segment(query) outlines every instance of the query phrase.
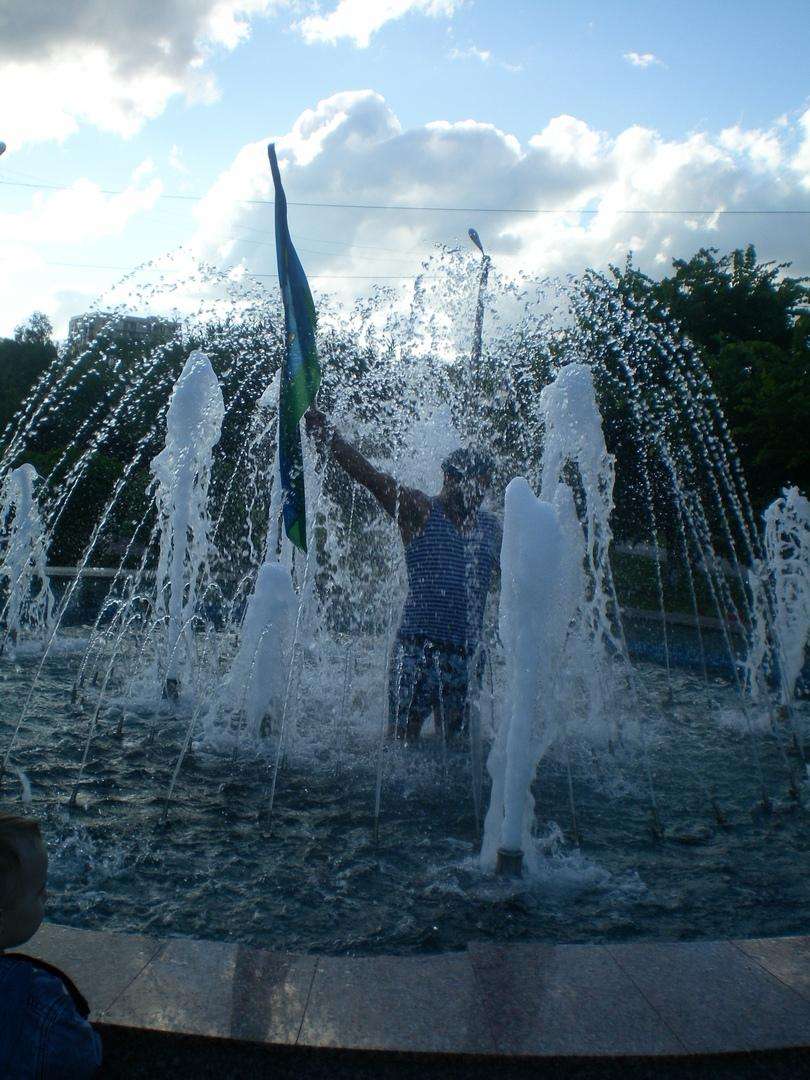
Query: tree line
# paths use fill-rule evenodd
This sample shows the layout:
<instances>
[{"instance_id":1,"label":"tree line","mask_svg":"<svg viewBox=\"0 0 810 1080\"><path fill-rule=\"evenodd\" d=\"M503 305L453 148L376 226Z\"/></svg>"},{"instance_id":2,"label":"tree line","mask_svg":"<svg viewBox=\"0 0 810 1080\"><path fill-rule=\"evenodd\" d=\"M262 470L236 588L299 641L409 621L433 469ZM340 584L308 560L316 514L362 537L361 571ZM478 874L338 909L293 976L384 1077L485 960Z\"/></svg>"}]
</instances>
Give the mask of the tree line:
<instances>
[{"instance_id":1,"label":"tree line","mask_svg":"<svg viewBox=\"0 0 810 1080\"><path fill-rule=\"evenodd\" d=\"M124 339L111 322L79 357L56 347L48 320L37 312L0 344L0 449L5 450L32 391L43 404L19 461L29 460L45 478L55 469L62 479L75 474L54 535L51 562L76 563L117 482L126 479L109 524L109 541L94 560L115 562L115 539L128 536L145 514L150 459L162 447L161 419L171 388L191 347L206 348L230 403L219 456L232 460L243 451L259 397L279 365L283 351L280 311L268 322L266 312L252 324L242 316L207 326L199 338L179 335L161 345ZM805 279L789 275L789 265L759 262L753 247L724 254L703 247L689 260L674 260L671 273L657 281L641 273L631 262L611 269L611 289L651 324L664 326L671 337L691 340L710 376L739 452L755 512L759 513L788 483L810 491L810 289ZM507 472L520 441L522 414L552 375L562 344L545 341L539 332L519 329L514 340L494 347L527 357L524 380L511 401L485 369L480 392L488 397L493 442ZM354 346L348 331L323 334L324 404L328 408L338 383L348 385L352 406L370 421L399 394L393 366L371 378L375 361L369 350ZM637 487L621 478L633 475L626 400L608 380L598 386L608 447L617 457L616 534L632 541L639 517ZM238 485L229 491L230 515L237 530L249 496ZM82 458L101 431L100 453ZM375 509L357 504L366 521ZM215 473L212 490L227 480ZM135 395L128 388L137 381L140 388Z\"/></svg>"}]
</instances>

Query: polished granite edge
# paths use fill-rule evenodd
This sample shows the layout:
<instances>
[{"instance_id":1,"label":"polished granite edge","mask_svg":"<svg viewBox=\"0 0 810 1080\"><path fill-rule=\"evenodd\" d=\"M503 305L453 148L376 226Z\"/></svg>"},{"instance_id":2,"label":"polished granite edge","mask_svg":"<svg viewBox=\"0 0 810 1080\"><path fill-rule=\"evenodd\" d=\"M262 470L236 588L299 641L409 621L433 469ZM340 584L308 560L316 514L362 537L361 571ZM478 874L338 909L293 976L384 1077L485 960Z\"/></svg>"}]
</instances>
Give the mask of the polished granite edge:
<instances>
[{"instance_id":1,"label":"polished granite edge","mask_svg":"<svg viewBox=\"0 0 810 1080\"><path fill-rule=\"evenodd\" d=\"M472 943L465 952L416 956L341 957L285 954L230 943L112 933L45 924L23 950L66 970L89 1000L92 1018L105 1029L219 1040L241 1045L422 1055L464 1055L472 1058L667 1058L810 1048L810 936L735 941L600 944Z\"/></svg>"}]
</instances>

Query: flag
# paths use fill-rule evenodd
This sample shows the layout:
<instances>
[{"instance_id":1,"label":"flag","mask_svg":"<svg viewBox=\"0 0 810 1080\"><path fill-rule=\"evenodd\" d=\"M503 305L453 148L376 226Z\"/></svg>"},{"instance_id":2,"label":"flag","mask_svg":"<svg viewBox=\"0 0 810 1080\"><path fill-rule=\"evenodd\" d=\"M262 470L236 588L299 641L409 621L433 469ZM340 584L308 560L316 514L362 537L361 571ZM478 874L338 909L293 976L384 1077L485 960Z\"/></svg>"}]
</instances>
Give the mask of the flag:
<instances>
[{"instance_id":1,"label":"flag","mask_svg":"<svg viewBox=\"0 0 810 1080\"><path fill-rule=\"evenodd\" d=\"M299 422L316 395L321 376L317 355L315 330L316 318L313 300L305 273L290 238L287 220L287 203L280 176L274 145L269 144L268 153L275 190L275 227L278 274L285 315L285 353L281 369L278 422L278 451L283 500L283 515L286 534L292 543L302 551L306 551L306 528L303 460Z\"/></svg>"}]
</instances>

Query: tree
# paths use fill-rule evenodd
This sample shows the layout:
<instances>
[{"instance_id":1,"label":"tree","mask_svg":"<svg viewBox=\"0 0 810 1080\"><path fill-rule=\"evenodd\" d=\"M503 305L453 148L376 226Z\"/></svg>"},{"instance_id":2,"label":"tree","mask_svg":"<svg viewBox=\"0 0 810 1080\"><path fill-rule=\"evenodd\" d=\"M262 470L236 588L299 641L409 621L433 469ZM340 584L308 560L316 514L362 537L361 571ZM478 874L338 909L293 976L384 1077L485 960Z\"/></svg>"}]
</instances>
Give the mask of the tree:
<instances>
[{"instance_id":1,"label":"tree","mask_svg":"<svg viewBox=\"0 0 810 1080\"><path fill-rule=\"evenodd\" d=\"M14 339L17 343L41 346L52 345L53 327L47 316L41 312L34 312L27 321L19 325L14 332Z\"/></svg>"},{"instance_id":2,"label":"tree","mask_svg":"<svg viewBox=\"0 0 810 1080\"><path fill-rule=\"evenodd\" d=\"M46 332L50 325L43 315L41 323L34 315L28 322L17 328L14 338L0 339L0 445L3 441L2 433L17 411L42 373L52 364L57 355L56 347Z\"/></svg>"},{"instance_id":3,"label":"tree","mask_svg":"<svg viewBox=\"0 0 810 1080\"><path fill-rule=\"evenodd\" d=\"M726 343L744 341L768 342L784 349L789 349L794 325L802 309L810 299L806 278L793 278L784 274L790 264L758 263L754 246L750 245L717 258L717 249L701 249L689 260L674 260L675 274L661 281L655 291L658 300L666 306L695 344L710 354L717 354Z\"/></svg>"},{"instance_id":4,"label":"tree","mask_svg":"<svg viewBox=\"0 0 810 1080\"><path fill-rule=\"evenodd\" d=\"M643 306L649 318L670 324L691 339L706 365L737 444L755 508L761 509L777 496L782 486L789 482L810 490L810 451L806 450L810 418L810 279L788 276L788 263L758 262L754 245L719 256L716 249L701 248L690 260L673 260L674 274L657 282L638 271L629 260L624 270L612 269L621 292Z\"/></svg>"}]
</instances>

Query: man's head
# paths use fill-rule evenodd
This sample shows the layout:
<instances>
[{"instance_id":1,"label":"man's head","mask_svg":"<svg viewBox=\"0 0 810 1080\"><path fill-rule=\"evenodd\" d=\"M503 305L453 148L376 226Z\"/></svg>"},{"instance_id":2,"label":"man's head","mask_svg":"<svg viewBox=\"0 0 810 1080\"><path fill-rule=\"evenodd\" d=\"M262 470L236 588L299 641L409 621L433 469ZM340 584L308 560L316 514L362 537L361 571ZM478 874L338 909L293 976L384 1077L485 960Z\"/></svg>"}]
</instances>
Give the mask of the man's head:
<instances>
[{"instance_id":1,"label":"man's head","mask_svg":"<svg viewBox=\"0 0 810 1080\"><path fill-rule=\"evenodd\" d=\"M38 823L30 819L0 813L0 949L12 948L22 944L34 935L43 920L48 862L45 848Z\"/></svg>"},{"instance_id":2,"label":"man's head","mask_svg":"<svg viewBox=\"0 0 810 1080\"><path fill-rule=\"evenodd\" d=\"M491 485L494 463L492 457L484 451L467 447L458 449L449 454L442 464L444 476L444 492L459 501L462 510L466 513L478 510L486 492Z\"/></svg>"}]
</instances>

